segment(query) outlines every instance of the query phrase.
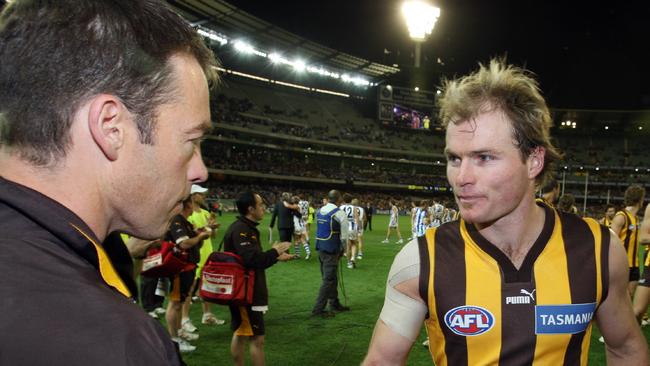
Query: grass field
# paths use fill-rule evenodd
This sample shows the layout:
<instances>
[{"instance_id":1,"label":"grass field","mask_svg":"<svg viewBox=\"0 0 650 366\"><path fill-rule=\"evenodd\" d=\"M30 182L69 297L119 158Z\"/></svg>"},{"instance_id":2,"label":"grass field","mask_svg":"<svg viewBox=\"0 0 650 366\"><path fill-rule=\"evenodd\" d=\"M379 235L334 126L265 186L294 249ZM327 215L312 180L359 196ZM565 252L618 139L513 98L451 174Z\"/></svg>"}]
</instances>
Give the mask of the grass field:
<instances>
[{"instance_id":1,"label":"grass field","mask_svg":"<svg viewBox=\"0 0 650 366\"><path fill-rule=\"evenodd\" d=\"M357 365L362 361L368 346L374 325L382 307L386 277L394 256L402 246L394 244L397 238L391 238L391 244L380 244L386 234L387 216L374 216L373 221L373 231L365 232L364 259L360 260L356 269L348 270L343 263L342 278L350 311L329 319L310 318L310 313L320 285L320 274L317 256L307 261L303 259L277 264L267 270L269 293L269 312L265 314L266 330L266 360L268 365L297 366ZM197 346L197 350L183 356L186 363L194 366L231 364L229 348L232 333L229 328L230 314L225 306L213 305L213 311L220 318L226 319L227 323L221 326L207 326L200 324L201 313L200 304L194 304L192 308L191 316L195 325L199 328L200 339L191 343ZM426 338L423 330L409 357L408 365L432 365L428 350L419 344ZM604 345L598 342L599 333L595 326L590 351L590 365L605 365ZM220 219L222 225L215 248L228 225L235 219L233 214L225 214ZM270 215L259 226L266 247L268 247L268 226ZM407 239L410 228L407 217L402 217L400 222L402 235ZM650 339L650 330L647 326L644 330L646 339ZM251 362L247 357L247 366Z\"/></svg>"}]
</instances>

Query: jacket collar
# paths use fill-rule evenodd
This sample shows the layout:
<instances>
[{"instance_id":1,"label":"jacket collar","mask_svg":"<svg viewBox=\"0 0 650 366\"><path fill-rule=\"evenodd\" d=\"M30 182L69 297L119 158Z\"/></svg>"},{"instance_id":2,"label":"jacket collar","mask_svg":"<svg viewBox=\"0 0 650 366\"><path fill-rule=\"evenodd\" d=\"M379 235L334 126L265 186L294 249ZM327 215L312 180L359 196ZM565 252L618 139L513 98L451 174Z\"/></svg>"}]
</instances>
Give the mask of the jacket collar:
<instances>
[{"instance_id":1,"label":"jacket collar","mask_svg":"<svg viewBox=\"0 0 650 366\"><path fill-rule=\"evenodd\" d=\"M113 288L127 297L132 297L131 292L114 267L109 256L105 251L97 237L82 219L66 207L39 192L25 186L12 182L0 177L0 203L3 203L25 217L33 221L58 239L57 244L69 248L96 268L107 285Z\"/></svg>"}]
</instances>

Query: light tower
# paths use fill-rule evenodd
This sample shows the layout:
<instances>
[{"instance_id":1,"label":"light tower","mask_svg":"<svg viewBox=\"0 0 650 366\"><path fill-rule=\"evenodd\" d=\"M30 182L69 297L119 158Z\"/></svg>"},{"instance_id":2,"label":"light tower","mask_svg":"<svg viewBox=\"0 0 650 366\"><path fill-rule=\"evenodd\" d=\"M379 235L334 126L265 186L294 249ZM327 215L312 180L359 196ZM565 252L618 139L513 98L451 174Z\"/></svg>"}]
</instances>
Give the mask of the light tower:
<instances>
[{"instance_id":1,"label":"light tower","mask_svg":"<svg viewBox=\"0 0 650 366\"><path fill-rule=\"evenodd\" d=\"M440 9L429 4L423 1L415 0L411 0L409 1L405 1L402 6L402 13L406 21L411 39L413 39L415 43L415 67L420 68L421 49L421 45L431 33L440 15Z\"/></svg>"}]
</instances>

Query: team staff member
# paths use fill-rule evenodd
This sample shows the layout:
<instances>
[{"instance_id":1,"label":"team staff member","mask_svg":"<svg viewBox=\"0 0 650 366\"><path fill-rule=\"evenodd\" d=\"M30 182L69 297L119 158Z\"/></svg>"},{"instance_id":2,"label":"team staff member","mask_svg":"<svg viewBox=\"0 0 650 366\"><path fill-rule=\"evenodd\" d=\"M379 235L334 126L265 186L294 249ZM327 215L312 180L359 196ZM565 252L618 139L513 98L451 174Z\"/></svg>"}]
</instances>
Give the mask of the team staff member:
<instances>
[{"instance_id":1,"label":"team staff member","mask_svg":"<svg viewBox=\"0 0 650 366\"><path fill-rule=\"evenodd\" d=\"M607 357L609 365L646 365L648 361L647 345L633 316L627 289L627 265L624 251L617 237L594 220L558 212L547 204L535 200L536 187L554 171L554 164L560 157L549 140L550 114L534 80L523 70L492 60L488 66L481 66L478 72L447 84L439 101L441 119L446 129L447 176L463 218L426 231L425 236L408 244L396 257L389 273L385 303L373 334L365 365L403 365L424 321L430 340L430 351L436 365L586 365L592 324L595 318L607 344Z\"/></svg>"},{"instance_id":2,"label":"team staff member","mask_svg":"<svg viewBox=\"0 0 650 366\"><path fill-rule=\"evenodd\" d=\"M182 328L181 317L182 319L182 306L189 297L195 276L195 269L182 272L171 279L172 287L169 297L168 305L166 313L167 328L173 340L178 343L181 352L192 352L196 347L186 342L187 341L198 339L198 334L194 334ZM191 223L187 219L193 212L192 198L190 197L183 201L181 214L175 216L170 225L169 230L165 237L166 240L175 243L179 249L185 251L189 263L197 264L200 259L200 249L203 241L210 237L210 232L205 230L195 231Z\"/></svg>"},{"instance_id":3,"label":"team staff member","mask_svg":"<svg viewBox=\"0 0 650 366\"><path fill-rule=\"evenodd\" d=\"M617 234L627 253L629 272L629 277L628 290L631 297L634 293L640 277L640 270L638 254L639 248L639 223L637 213L642 208L645 194L645 189L639 185L631 185L626 190L624 194L624 209L616 213L611 223L611 230Z\"/></svg>"},{"instance_id":4,"label":"team staff member","mask_svg":"<svg viewBox=\"0 0 650 366\"><path fill-rule=\"evenodd\" d=\"M229 306L232 318L231 327L234 333L231 344L231 354L235 365L243 366L245 361L244 352L246 340L250 340L250 353L253 365L260 366L265 365L264 348L265 336L264 314L268 309L268 292L265 275L265 270L279 261L287 261L294 257L286 252L292 243L286 241L274 244L270 250L263 251L260 241L260 234L257 226L264 216L265 206L260 196L251 192L245 192L235 202L240 215L234 223L229 227L224 235L224 251L235 253L242 257L245 267L255 269L255 276L253 300L252 306Z\"/></svg>"},{"instance_id":5,"label":"team staff member","mask_svg":"<svg viewBox=\"0 0 650 366\"><path fill-rule=\"evenodd\" d=\"M113 265L128 260L128 250L106 252L101 244L110 232L122 232L151 241L164 235L171 219L180 212L181 201L189 195L190 185L207 179L207 171L201 159L199 140L211 126L208 80L214 80L214 56L190 25L160 0L17 0L6 3L0 16L0 222L0 287L3 291L0 312L0 362L4 365L180 365L180 359L166 330L133 302L132 294Z\"/></svg>"}]
</instances>

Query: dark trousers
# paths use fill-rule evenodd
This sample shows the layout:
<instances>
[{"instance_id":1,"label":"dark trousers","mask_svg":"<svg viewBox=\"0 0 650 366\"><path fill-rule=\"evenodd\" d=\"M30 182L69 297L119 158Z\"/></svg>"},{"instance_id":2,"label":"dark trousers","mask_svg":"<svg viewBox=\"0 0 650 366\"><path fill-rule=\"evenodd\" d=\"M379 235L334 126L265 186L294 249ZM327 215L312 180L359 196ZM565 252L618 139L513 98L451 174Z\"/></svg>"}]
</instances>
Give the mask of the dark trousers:
<instances>
[{"instance_id":1,"label":"dark trousers","mask_svg":"<svg viewBox=\"0 0 650 366\"><path fill-rule=\"evenodd\" d=\"M141 276L141 289L140 293L142 306L145 311L149 312L153 311L156 307L162 307L164 299L164 297L159 296L155 295L156 288L158 283L158 278L154 278L143 276Z\"/></svg>"},{"instance_id":2,"label":"dark trousers","mask_svg":"<svg viewBox=\"0 0 650 366\"><path fill-rule=\"evenodd\" d=\"M370 216L367 216L367 219L364 226L364 230L368 229L368 231L372 231L372 216L368 215Z\"/></svg>"},{"instance_id":3,"label":"dark trousers","mask_svg":"<svg viewBox=\"0 0 650 366\"><path fill-rule=\"evenodd\" d=\"M319 258L322 281L319 291L318 297L312 311L316 313L324 311L329 300L331 306L336 306L340 305L337 289L338 283L338 268L340 255L336 254L331 254L319 251Z\"/></svg>"},{"instance_id":4,"label":"dark trousers","mask_svg":"<svg viewBox=\"0 0 650 366\"><path fill-rule=\"evenodd\" d=\"M279 236L279 240L282 242L286 242L284 241L291 242L294 229L292 228L284 229L278 228Z\"/></svg>"}]
</instances>

